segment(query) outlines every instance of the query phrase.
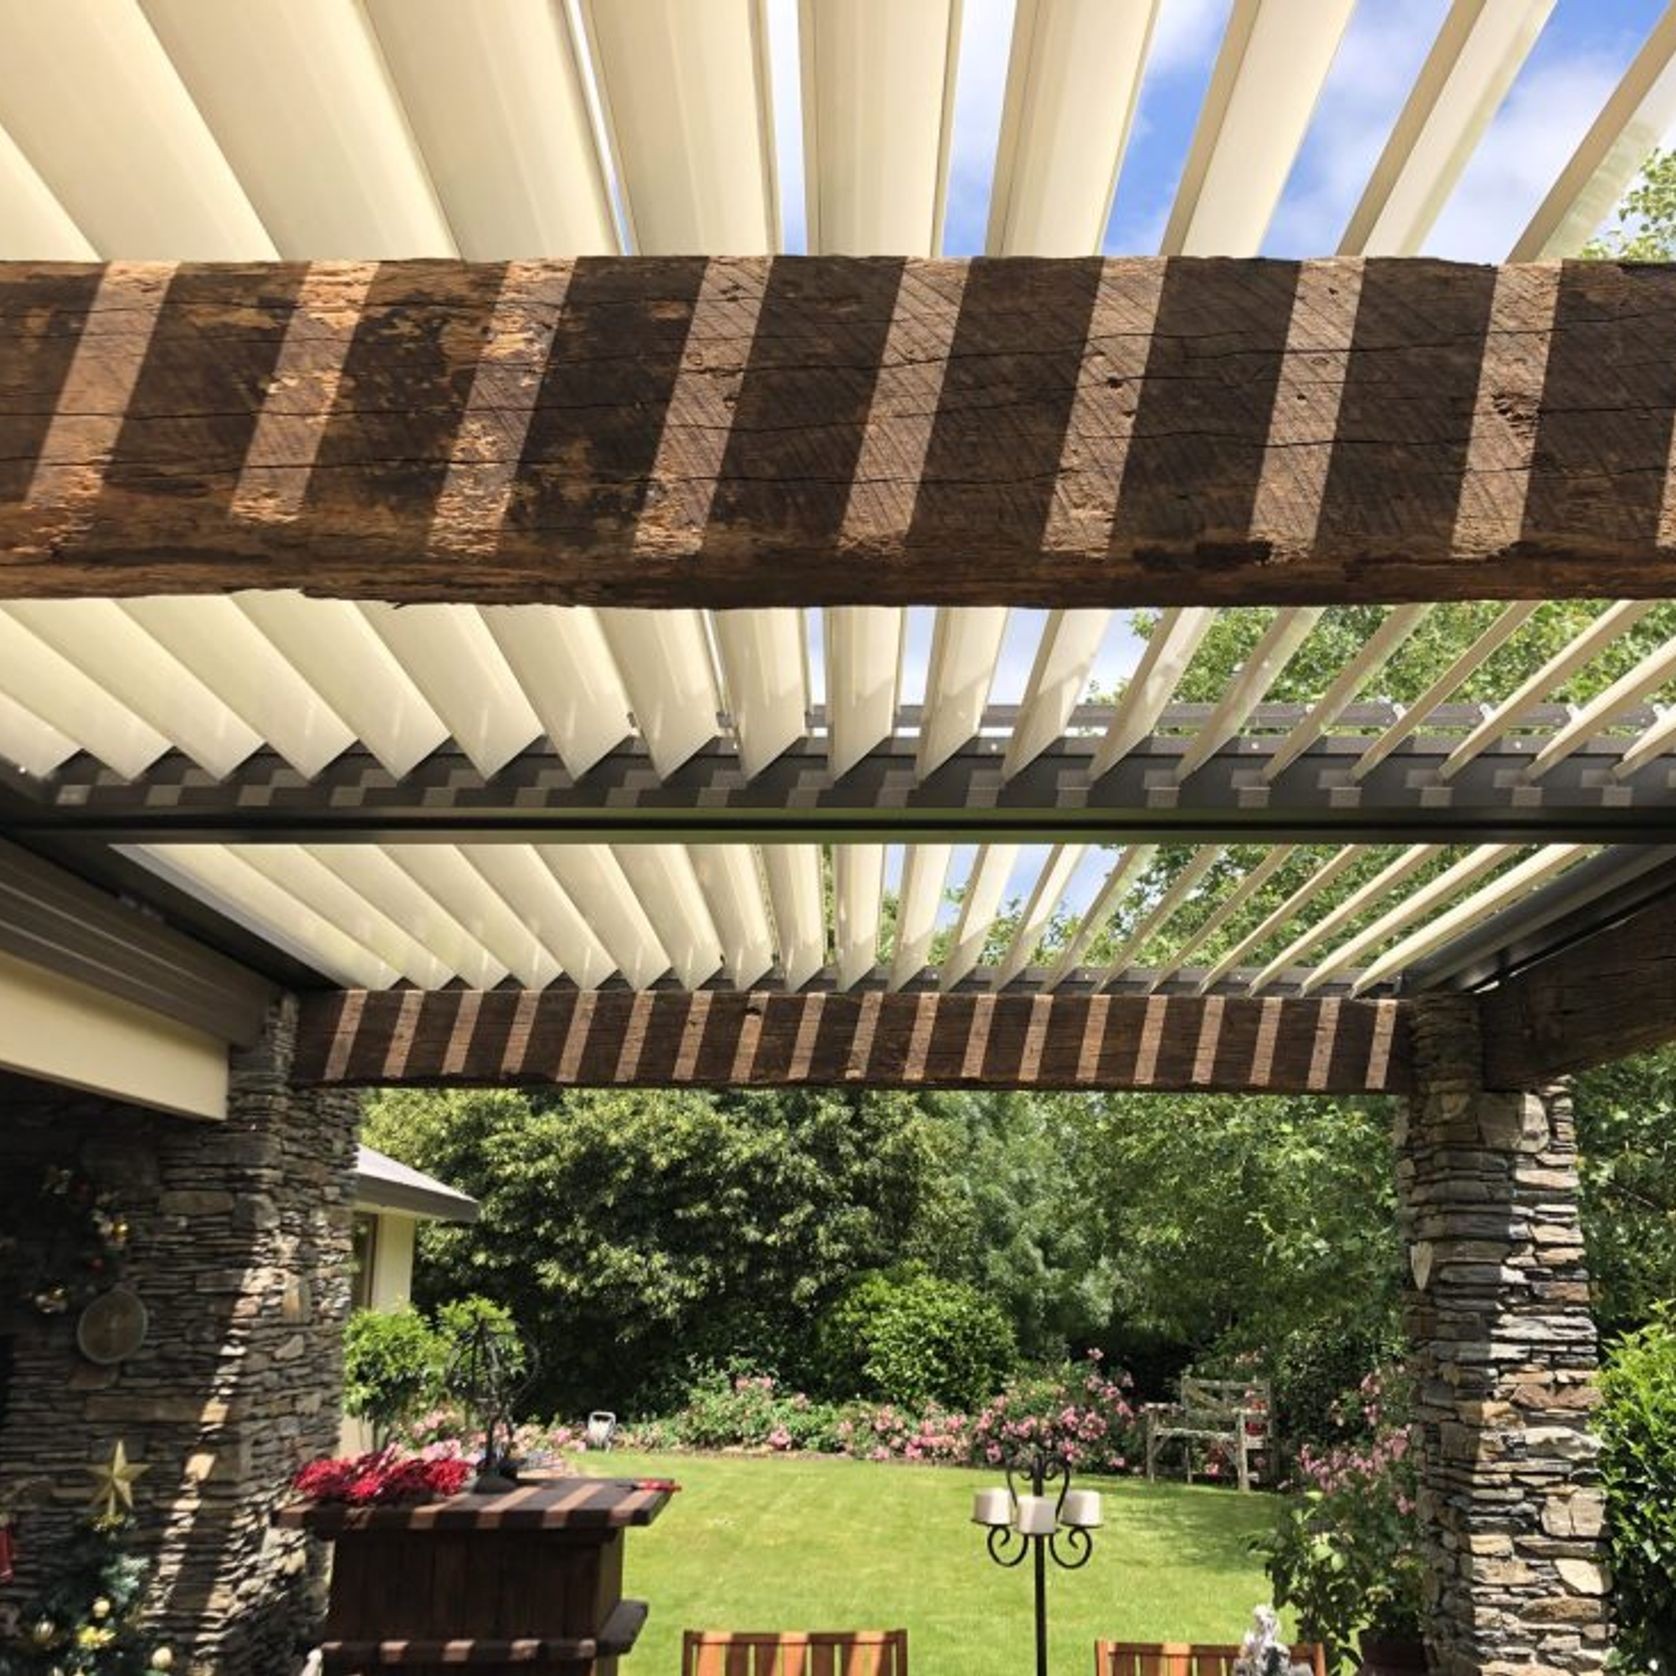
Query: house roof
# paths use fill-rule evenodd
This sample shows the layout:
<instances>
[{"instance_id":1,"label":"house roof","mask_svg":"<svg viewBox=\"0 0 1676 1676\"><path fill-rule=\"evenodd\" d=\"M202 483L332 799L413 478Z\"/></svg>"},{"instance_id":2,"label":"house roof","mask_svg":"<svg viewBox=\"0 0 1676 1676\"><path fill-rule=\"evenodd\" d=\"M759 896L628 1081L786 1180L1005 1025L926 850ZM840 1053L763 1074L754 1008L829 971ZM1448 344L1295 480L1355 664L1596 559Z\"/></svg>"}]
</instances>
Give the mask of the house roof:
<instances>
[{"instance_id":1,"label":"house roof","mask_svg":"<svg viewBox=\"0 0 1676 1676\"><path fill-rule=\"evenodd\" d=\"M356 1204L380 1210L396 1211L422 1218L462 1222L476 1222L480 1208L477 1201L420 1171L363 1144L358 1147L356 1174Z\"/></svg>"}]
</instances>

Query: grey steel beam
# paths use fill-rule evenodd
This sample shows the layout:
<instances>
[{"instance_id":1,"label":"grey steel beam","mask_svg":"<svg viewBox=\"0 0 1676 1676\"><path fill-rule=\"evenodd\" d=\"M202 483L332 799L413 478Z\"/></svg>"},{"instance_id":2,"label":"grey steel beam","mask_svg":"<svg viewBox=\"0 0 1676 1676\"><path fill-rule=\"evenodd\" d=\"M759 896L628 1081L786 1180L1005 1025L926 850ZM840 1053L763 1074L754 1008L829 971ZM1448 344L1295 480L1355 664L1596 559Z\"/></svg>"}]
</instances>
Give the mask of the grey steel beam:
<instances>
[{"instance_id":1,"label":"grey steel beam","mask_svg":"<svg viewBox=\"0 0 1676 1676\"><path fill-rule=\"evenodd\" d=\"M249 1045L260 1037L264 1015L278 992L266 980L170 927L140 904L114 897L15 845L0 841L0 952L143 1007L238 1045Z\"/></svg>"},{"instance_id":2,"label":"grey steel beam","mask_svg":"<svg viewBox=\"0 0 1676 1676\"><path fill-rule=\"evenodd\" d=\"M1089 773L1098 735L1068 735L1010 780L1003 777L1004 738L977 737L923 782L916 777L912 737L887 742L840 778L830 774L823 741L808 738L748 782L730 745L718 741L660 782L642 746L624 744L577 780L544 745L527 750L486 780L455 750L445 748L396 781L362 750L348 752L310 781L264 750L220 782L176 753L162 758L142 780L128 782L84 758L74 759L33 797L0 799L0 831L31 839L94 838L106 843L251 842L737 841L922 840L1297 842L1593 842L1641 845L1676 843L1676 757L1659 758L1622 782L1612 778L1626 735L1597 738L1531 785L1526 768L1545 736L1537 731L1501 740L1446 783L1439 773L1455 741L1452 733L1418 734L1358 783L1351 774L1367 740L1346 734L1320 740L1268 783L1263 773L1279 735L1241 736L1178 785L1175 772L1192 735L1158 733L1099 779Z\"/></svg>"}]
</instances>

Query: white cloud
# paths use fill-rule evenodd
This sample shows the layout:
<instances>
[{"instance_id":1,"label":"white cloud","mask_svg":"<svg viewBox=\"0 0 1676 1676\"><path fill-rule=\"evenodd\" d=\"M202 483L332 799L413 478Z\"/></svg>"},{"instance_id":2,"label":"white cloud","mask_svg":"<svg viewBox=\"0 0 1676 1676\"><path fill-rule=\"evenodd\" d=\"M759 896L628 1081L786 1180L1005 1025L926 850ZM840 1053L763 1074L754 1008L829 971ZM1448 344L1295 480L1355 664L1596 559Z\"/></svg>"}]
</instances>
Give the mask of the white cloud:
<instances>
[{"instance_id":1,"label":"white cloud","mask_svg":"<svg viewBox=\"0 0 1676 1676\"><path fill-rule=\"evenodd\" d=\"M1313 117L1303 151L1274 219L1264 249L1296 255L1321 255L1334 250L1432 42L1445 13L1445 0L1386 0L1378 7L1359 7L1347 31Z\"/></svg>"},{"instance_id":2,"label":"white cloud","mask_svg":"<svg viewBox=\"0 0 1676 1676\"><path fill-rule=\"evenodd\" d=\"M1231 0L1163 0L1155 27L1149 61L1149 75L1169 75L1181 70L1200 67L1212 56L1220 42L1231 6Z\"/></svg>"},{"instance_id":3,"label":"white cloud","mask_svg":"<svg viewBox=\"0 0 1676 1676\"><path fill-rule=\"evenodd\" d=\"M1518 82L1426 243L1427 254L1457 259L1495 262L1503 260L1615 85L1621 66L1597 57L1579 55L1539 66Z\"/></svg>"}]
</instances>

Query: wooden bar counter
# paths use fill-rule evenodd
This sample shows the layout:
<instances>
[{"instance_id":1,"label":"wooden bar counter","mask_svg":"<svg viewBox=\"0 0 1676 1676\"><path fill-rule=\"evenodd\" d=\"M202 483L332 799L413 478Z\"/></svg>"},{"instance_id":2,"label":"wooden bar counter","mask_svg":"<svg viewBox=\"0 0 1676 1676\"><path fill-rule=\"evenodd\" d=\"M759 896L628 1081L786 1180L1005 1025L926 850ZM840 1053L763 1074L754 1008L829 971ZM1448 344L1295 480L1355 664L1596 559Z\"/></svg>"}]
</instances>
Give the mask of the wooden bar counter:
<instances>
[{"instance_id":1,"label":"wooden bar counter","mask_svg":"<svg viewBox=\"0 0 1676 1676\"><path fill-rule=\"evenodd\" d=\"M281 1528L305 1530L334 1544L329 1610L322 1650L326 1671L348 1676L397 1668L427 1676L470 1670L481 1674L546 1671L557 1676L616 1676L619 1656L631 1650L648 1611L645 1604L621 1596L624 1530L656 1519L670 1499L671 1488L628 1480L554 1476L529 1479L504 1494L465 1493L435 1502L359 1507L336 1504L293 1504L273 1516Z\"/></svg>"}]
</instances>

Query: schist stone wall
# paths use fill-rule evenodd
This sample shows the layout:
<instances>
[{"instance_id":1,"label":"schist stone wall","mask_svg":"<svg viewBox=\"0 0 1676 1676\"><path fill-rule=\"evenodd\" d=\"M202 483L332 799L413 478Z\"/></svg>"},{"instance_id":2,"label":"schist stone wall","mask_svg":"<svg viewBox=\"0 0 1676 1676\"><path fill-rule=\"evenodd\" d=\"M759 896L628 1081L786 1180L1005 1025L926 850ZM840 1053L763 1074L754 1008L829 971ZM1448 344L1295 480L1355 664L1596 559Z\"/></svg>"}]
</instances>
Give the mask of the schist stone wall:
<instances>
[{"instance_id":1,"label":"schist stone wall","mask_svg":"<svg viewBox=\"0 0 1676 1676\"><path fill-rule=\"evenodd\" d=\"M0 1078L0 1173L13 1180L74 1159L113 1192L133 1231L122 1274L150 1311L150 1337L136 1356L112 1368L92 1365L75 1348L74 1313L44 1320L25 1308L9 1315L11 1364L0 1425L0 1488L40 1475L52 1487L26 1497L17 1520L22 1560L16 1582L0 1599L20 1602L30 1594L36 1566L86 1505L91 1482L81 1467L109 1457L117 1440L149 1469L135 1487L142 1528L158 1554L157 1609L181 1670L200 1676L280 1676L294 1669L319 1587L303 1538L270 1530L267 1516L298 1462L336 1446L341 1386L340 1326L348 1305L348 1255L357 1101L352 1093L299 1091L287 1086L296 1017L290 1002L275 1009L264 1042L234 1059L229 1117L216 1125L167 1116L19 1078Z\"/></svg>"},{"instance_id":2,"label":"schist stone wall","mask_svg":"<svg viewBox=\"0 0 1676 1676\"><path fill-rule=\"evenodd\" d=\"M1417 1088L1398 1136L1399 1185L1413 1277L1406 1313L1419 1389L1420 1507L1429 1563L1427 1627L1431 1667L1445 1676L1486 1673L1592 1672L1603 1664L1608 1636L1607 1577L1600 1541L1603 1508L1590 1425L1596 1352L1578 1210L1577 1162L1570 1097L1561 1089L1490 1093L1481 1086L1477 1011L1464 997L1418 999L1412 1016Z\"/></svg>"}]
</instances>

